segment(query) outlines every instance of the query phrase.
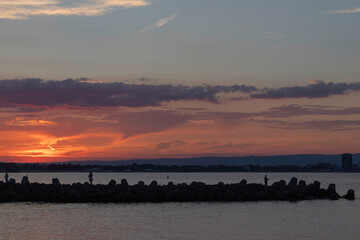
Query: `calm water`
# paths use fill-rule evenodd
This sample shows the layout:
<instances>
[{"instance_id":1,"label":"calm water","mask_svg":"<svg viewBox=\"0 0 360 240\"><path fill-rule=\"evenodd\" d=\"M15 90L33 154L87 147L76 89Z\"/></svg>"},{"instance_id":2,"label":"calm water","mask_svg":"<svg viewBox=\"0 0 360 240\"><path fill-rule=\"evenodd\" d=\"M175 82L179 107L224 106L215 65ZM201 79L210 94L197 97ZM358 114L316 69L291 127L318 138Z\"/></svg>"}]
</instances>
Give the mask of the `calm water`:
<instances>
[{"instance_id":1,"label":"calm water","mask_svg":"<svg viewBox=\"0 0 360 240\"><path fill-rule=\"evenodd\" d=\"M220 203L175 203L153 204L47 204L13 203L0 204L0 239L145 239L222 239L251 240L310 239L314 240L321 239L360 239L360 198L353 201L340 200L336 201L325 200L305 201L295 203L285 202ZM251 182L262 182L264 173L169 173L171 179L166 179L167 173L95 173L95 183L106 183L112 179L119 181L123 178L127 179L130 184L136 183L140 180L150 183L153 179L162 184L172 181L176 183L183 182L202 181L210 184L222 181L226 183L237 182L244 178ZM282 179L288 181L293 175L310 183L318 179L326 188L328 183L336 183L339 194L344 194L348 188L354 188L356 194L360 194L360 174L328 173L269 173L270 182ZM87 179L87 173L27 173L30 181L49 183L53 177L58 177L62 183L83 182ZM24 174L10 174L19 181Z\"/></svg>"}]
</instances>

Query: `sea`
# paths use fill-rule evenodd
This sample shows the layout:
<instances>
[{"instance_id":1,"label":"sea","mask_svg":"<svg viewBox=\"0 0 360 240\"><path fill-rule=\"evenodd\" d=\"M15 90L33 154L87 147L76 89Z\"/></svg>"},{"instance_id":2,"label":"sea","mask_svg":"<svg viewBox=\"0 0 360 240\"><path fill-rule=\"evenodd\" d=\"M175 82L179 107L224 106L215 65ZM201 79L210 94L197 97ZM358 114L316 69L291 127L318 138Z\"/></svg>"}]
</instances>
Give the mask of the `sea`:
<instances>
[{"instance_id":1,"label":"sea","mask_svg":"<svg viewBox=\"0 0 360 240\"><path fill-rule=\"evenodd\" d=\"M57 240L69 239L74 240L98 240L102 239L127 240L213 240L348 240L360 240L360 199L356 198L353 202L344 199L336 200L313 200L293 202L274 201L258 202L167 203L95 204L12 203L0 203L0 239ZM219 182L230 183L237 183L244 179L251 183L262 183L265 173L163 173L94 173L94 184L106 184L112 179L118 182L125 178L131 184L135 184L139 181L143 181L147 184L154 180L161 184L166 184L170 181L177 183L190 183L194 181L199 181L209 184L215 184ZM341 195L345 194L350 188L355 190L355 197L360 196L360 173L266 173L270 183L281 180L289 181L293 176L310 183L316 180L321 181L321 187L326 188L331 183L335 183L337 192ZM58 178L62 184L70 184L76 182L86 182L88 173L10 173L8 177L21 181L22 176L28 175L29 182L50 183L53 178Z\"/></svg>"}]
</instances>

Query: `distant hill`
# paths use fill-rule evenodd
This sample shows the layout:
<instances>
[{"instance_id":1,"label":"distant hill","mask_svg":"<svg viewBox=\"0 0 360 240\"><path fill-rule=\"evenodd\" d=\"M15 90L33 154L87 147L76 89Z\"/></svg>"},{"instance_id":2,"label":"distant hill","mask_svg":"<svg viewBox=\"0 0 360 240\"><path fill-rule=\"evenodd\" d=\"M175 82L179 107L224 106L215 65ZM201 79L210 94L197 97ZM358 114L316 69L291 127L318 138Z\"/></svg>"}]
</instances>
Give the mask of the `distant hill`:
<instances>
[{"instance_id":1,"label":"distant hill","mask_svg":"<svg viewBox=\"0 0 360 240\"><path fill-rule=\"evenodd\" d=\"M309 164L324 163L329 163L341 166L341 155L333 155L311 154L304 154L302 155L289 155L267 156L255 156L233 157L210 157L188 158L171 158L149 159L120 160L118 161L69 161L74 164L89 165L95 164L100 165L121 165L142 164L165 165L177 165L179 166L192 165L202 166L213 165L239 166L248 165L272 166L285 165L305 166ZM356 154L353 154L353 164L360 165L360 153Z\"/></svg>"}]
</instances>

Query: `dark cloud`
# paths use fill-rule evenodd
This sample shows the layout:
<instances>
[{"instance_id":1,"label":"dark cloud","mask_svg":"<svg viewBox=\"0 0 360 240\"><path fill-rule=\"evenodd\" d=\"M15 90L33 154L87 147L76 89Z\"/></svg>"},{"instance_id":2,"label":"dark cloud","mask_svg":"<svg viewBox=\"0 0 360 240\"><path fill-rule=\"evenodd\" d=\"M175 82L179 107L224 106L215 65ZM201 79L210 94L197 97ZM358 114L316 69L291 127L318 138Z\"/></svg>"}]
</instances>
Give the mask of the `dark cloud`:
<instances>
[{"instance_id":1,"label":"dark cloud","mask_svg":"<svg viewBox=\"0 0 360 240\"><path fill-rule=\"evenodd\" d=\"M328 97L334 95L339 95L347 93L349 91L360 91L360 82L352 83L331 83L333 82L326 83L322 81L316 81L315 83L304 86L295 86L278 88L270 89L264 89L259 93L255 93L251 94L251 98L262 98L271 99L294 98L319 98Z\"/></svg>"},{"instance_id":2,"label":"dark cloud","mask_svg":"<svg viewBox=\"0 0 360 240\"><path fill-rule=\"evenodd\" d=\"M30 79L0 80L0 106L7 105L45 106L47 107L62 106L93 107L106 106L111 107L124 106L133 107L158 106L165 102L184 100L197 100L218 103L218 99L217 94L221 93L240 92L244 92L248 93L258 90L252 86L238 85L228 86L222 85L212 86L208 85L202 86L190 86L163 84L164 85L144 84L130 84L119 82L108 83L92 82L85 78L79 79L70 79L59 81L45 81L41 79Z\"/></svg>"},{"instance_id":3,"label":"dark cloud","mask_svg":"<svg viewBox=\"0 0 360 240\"><path fill-rule=\"evenodd\" d=\"M314 83L306 86L296 86L268 89L259 89L253 86L241 85L234 85L230 86L222 85L209 85L193 86L162 84L133 84L121 82L109 82L105 83L85 78L73 79L68 79L60 81L45 81L41 79L28 78L28 79L0 80L0 107L4 109L23 107L19 110L31 112L33 107L36 111L41 111L48 107L68 106L75 107L116 107L120 106L133 107L159 106L164 103L174 101L191 100L205 101L218 104L220 93L243 93L250 94L250 98L278 99L285 98L317 98L326 97L334 95L345 94L350 91L360 91L360 82L350 83L327 83L320 81ZM235 97L232 99L242 99L247 97ZM148 82L145 77L142 82Z\"/></svg>"}]
</instances>

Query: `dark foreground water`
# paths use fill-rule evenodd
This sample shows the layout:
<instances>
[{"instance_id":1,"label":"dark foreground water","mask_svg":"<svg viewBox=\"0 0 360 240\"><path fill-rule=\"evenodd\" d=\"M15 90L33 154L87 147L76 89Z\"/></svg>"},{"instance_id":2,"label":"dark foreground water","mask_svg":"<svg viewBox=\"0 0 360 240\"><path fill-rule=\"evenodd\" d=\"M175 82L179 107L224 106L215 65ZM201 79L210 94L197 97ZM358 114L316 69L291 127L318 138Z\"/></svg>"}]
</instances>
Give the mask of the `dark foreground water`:
<instances>
[{"instance_id":1,"label":"dark foreground water","mask_svg":"<svg viewBox=\"0 0 360 240\"><path fill-rule=\"evenodd\" d=\"M314 240L319 239L360 239L360 198L354 201L340 200L336 201L322 200L295 202L208 203L114 204L52 204L10 203L0 204L0 239L126 239L130 240L141 239L215 239L238 240L247 239L251 240L310 239ZM171 180L176 183L181 182L201 181L210 184L222 181L226 183L237 182L244 178L251 182L262 182L264 173L169 173L170 179L166 179L167 173L95 173L95 183L107 183L111 178L118 181L122 178L127 178L130 184L136 183L140 180L150 183L153 179L163 184ZM356 197L360 192L360 174L306 173L273 173L268 175L270 182L282 179L288 181L293 175L304 180L308 183L319 180L324 188L329 183L337 183L337 190L342 196L349 187L355 189ZM62 183L85 182L87 173L28 173L29 181L50 182L52 177L57 176ZM19 181L24 174L10 174Z\"/></svg>"}]
</instances>

